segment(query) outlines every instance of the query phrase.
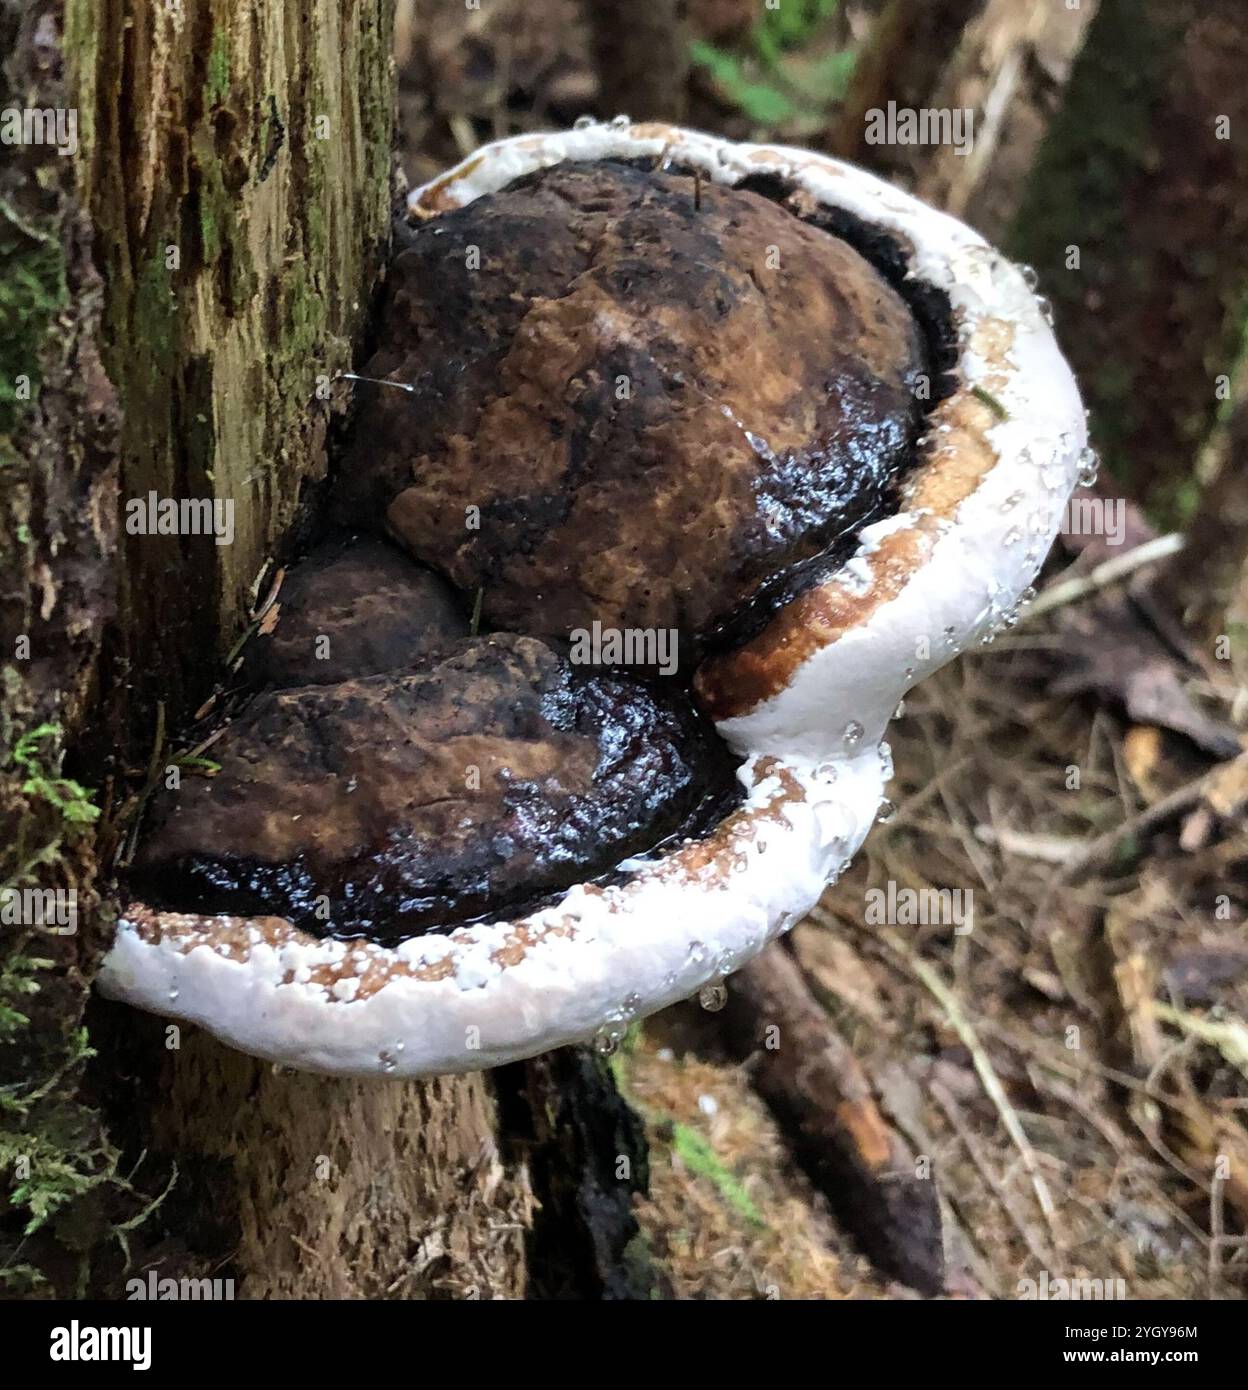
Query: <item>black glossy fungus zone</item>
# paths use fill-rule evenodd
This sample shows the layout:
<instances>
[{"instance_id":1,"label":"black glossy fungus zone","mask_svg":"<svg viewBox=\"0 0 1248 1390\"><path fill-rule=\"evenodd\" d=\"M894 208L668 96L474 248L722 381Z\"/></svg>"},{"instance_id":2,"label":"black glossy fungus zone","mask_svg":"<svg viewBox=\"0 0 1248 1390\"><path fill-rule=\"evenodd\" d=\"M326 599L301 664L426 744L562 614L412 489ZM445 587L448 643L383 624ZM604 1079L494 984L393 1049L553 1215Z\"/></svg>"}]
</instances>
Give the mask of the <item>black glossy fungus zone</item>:
<instances>
[{"instance_id":1,"label":"black glossy fungus zone","mask_svg":"<svg viewBox=\"0 0 1248 1390\"><path fill-rule=\"evenodd\" d=\"M470 623L459 596L437 575L413 563L401 550L373 536L335 538L322 544L289 570L258 633L244 648L244 674L252 685L279 689L309 684L325 684L402 669L468 635Z\"/></svg>"},{"instance_id":2,"label":"black glossy fungus zone","mask_svg":"<svg viewBox=\"0 0 1248 1390\"><path fill-rule=\"evenodd\" d=\"M213 748L221 771L156 794L150 833L135 864L134 885L150 903L187 911L282 915L316 936L365 936L384 942L527 910L579 882L604 879L626 858L650 852L673 836L707 830L738 797L732 758L686 697L618 675L586 672L537 638L501 636L464 639L412 671L258 695Z\"/></svg>"}]
</instances>

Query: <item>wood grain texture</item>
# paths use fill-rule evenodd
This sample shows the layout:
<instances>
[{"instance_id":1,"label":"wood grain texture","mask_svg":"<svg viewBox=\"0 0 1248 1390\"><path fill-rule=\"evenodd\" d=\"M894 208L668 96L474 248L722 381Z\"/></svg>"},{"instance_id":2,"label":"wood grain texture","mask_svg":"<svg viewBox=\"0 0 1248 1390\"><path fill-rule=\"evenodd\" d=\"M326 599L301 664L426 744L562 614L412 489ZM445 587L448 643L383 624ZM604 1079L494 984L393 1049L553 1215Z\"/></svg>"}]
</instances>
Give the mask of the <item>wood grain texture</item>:
<instances>
[{"instance_id":1,"label":"wood grain texture","mask_svg":"<svg viewBox=\"0 0 1248 1390\"><path fill-rule=\"evenodd\" d=\"M328 1078L293 1072L236 1053L195 1030L187 1030L179 1050L167 1052L157 1090L164 1098L152 1125L155 1150L176 1159L188 1174L187 1191L211 1205L221 1234L231 1243L226 1267L240 1276L240 1298L518 1298L525 1287L524 1240L533 1210L526 1166L500 1159L493 1090L481 1075L412 1082Z\"/></svg>"},{"instance_id":2,"label":"wood grain texture","mask_svg":"<svg viewBox=\"0 0 1248 1390\"><path fill-rule=\"evenodd\" d=\"M40 887L74 886L83 918L78 936L35 940L5 931L0 971L23 950L47 958L32 1027L0 1052L0 1076L47 1090L61 1131L72 1116L70 1147L60 1152L36 1108L1 1142L33 1157L38 1182L68 1158L84 1180L35 1238L21 1236L28 1211L7 1207L0 1225L0 1273L6 1285L117 1296L127 1273L112 1227L137 1215L177 1168L166 1202L127 1235L134 1269L198 1276L229 1271L241 1296L507 1296L521 1291L529 1203L524 1165L498 1161L493 1094L480 1076L427 1083L345 1082L285 1073L129 1009L91 1006L94 1079L82 1090L79 1025L111 914L106 885L112 850L125 830L121 770L147 762L160 701L171 737L218 677L223 656L246 625L254 581L304 510L307 487L327 472L330 433L349 401L332 377L355 360L389 241L394 107L390 0L184 0L179 4L78 0L22 6L2 0L4 91L16 102L77 110L80 148L75 159L35 146L0 164L0 264L25 297L6 304L6 389L22 374L34 384L29 402L10 390L1 398L0 631L6 663L27 636L31 658L7 667L0 693L2 882L27 872ZM48 720L58 729L37 744L45 774L58 775L66 745L104 806L103 833L69 833L8 757L18 736ZM148 494L235 502L233 543L217 547L210 536L132 536L121 526L126 500Z\"/></svg>"},{"instance_id":3,"label":"wood grain texture","mask_svg":"<svg viewBox=\"0 0 1248 1390\"><path fill-rule=\"evenodd\" d=\"M67 22L81 72L83 197L94 221L96 258L107 283L102 356L126 406L122 443L121 498L208 498L234 504L233 543L216 546L209 537L126 536L122 591L126 672L149 702L159 694L173 720L193 707L205 662L221 659L237 637L259 572L292 522L307 483L325 475L327 433L349 400L334 374L350 366L388 243L393 125L390 4L364 0L260 5L241 0L189 0L179 6L73 0Z\"/></svg>"}]
</instances>

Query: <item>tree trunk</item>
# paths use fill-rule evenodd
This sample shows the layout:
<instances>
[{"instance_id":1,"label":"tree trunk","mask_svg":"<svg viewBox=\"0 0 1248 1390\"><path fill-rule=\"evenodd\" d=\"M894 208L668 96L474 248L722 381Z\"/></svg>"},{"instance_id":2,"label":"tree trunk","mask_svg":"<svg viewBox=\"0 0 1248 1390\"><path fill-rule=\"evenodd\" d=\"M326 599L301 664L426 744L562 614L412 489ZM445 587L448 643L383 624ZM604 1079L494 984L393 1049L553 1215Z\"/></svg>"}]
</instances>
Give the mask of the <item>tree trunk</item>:
<instances>
[{"instance_id":1,"label":"tree trunk","mask_svg":"<svg viewBox=\"0 0 1248 1390\"><path fill-rule=\"evenodd\" d=\"M1048 127L1098 0L1086 0L1076 9L1015 0L892 0L868 35L853 82L828 139L833 152L867 166L913 190L920 198L969 222L996 243L1013 220L1038 148ZM904 109L967 113L974 140L934 145L872 144L867 141L869 111L887 109L889 101Z\"/></svg>"},{"instance_id":2,"label":"tree trunk","mask_svg":"<svg viewBox=\"0 0 1248 1390\"><path fill-rule=\"evenodd\" d=\"M905 183L914 177L917 159L922 159L927 151L893 145L868 144L868 112L895 102L899 108L919 109L929 104L929 98L947 65L960 47L968 25L982 12L989 0L891 0L875 20L855 67L853 80L825 142L833 155L868 166L885 177Z\"/></svg>"},{"instance_id":3,"label":"tree trunk","mask_svg":"<svg viewBox=\"0 0 1248 1390\"><path fill-rule=\"evenodd\" d=\"M1112 472L1169 525L1186 519L1196 499L1196 459L1225 397L1242 346L1248 277L1248 95L1241 77L1248 57L1248 30L1242 0L1102 0L1074 70L1065 106L1050 130L1010 241L1013 252L1034 266L1057 311L1057 329L1093 412L1093 433Z\"/></svg>"},{"instance_id":4,"label":"tree trunk","mask_svg":"<svg viewBox=\"0 0 1248 1390\"><path fill-rule=\"evenodd\" d=\"M683 0L589 0L595 58L599 77L598 111L606 119L624 113L636 121L656 120L679 122L685 113L689 59Z\"/></svg>"},{"instance_id":5,"label":"tree trunk","mask_svg":"<svg viewBox=\"0 0 1248 1390\"><path fill-rule=\"evenodd\" d=\"M102 623L115 581L118 408L98 351L103 288L91 256L91 227L75 195L75 165L52 144L6 145L0 168L0 650L0 886L6 895L39 889L64 894L84 926L99 909L96 860L90 841L92 807L83 790L61 776L66 736L81 723L95 677ZM108 1208L132 1215L115 1180L116 1158L96 1114L76 1093L84 1057L80 1029L95 948L90 931L54 934L6 920L0 931L0 1084L7 1102L0 1110L0 1189L9 1199L0 1224L0 1292L24 1293L53 1283L65 1291L76 1282L84 1235ZM72 108L71 79L58 44L59 6L2 0L0 18L0 108Z\"/></svg>"},{"instance_id":6,"label":"tree trunk","mask_svg":"<svg viewBox=\"0 0 1248 1390\"><path fill-rule=\"evenodd\" d=\"M1097 2L1088 0L1073 10L1061 5L1035 5L1026 0L992 0L968 26L959 46L931 94L929 106L971 112L975 137L969 150L944 144L927 154L915 180L914 190L921 199L968 221L994 242L1005 232L1023 194L1028 174Z\"/></svg>"},{"instance_id":7,"label":"tree trunk","mask_svg":"<svg viewBox=\"0 0 1248 1390\"><path fill-rule=\"evenodd\" d=\"M348 399L335 375L358 358L388 241L393 197L393 9L389 0L191 0L159 5L133 0L0 0L7 105L76 109L80 149L73 159L35 145L0 163L0 244L6 317L0 433L5 448L0 610L6 667L0 709L5 755L0 802L3 885L76 890L81 928L74 936L5 928L0 959L0 1081L20 1085L0 1137L8 1205L0 1225L0 1279L11 1288L117 1295L129 1271L235 1276L238 1296L504 1296L522 1292L532 1209L526 1153L502 1153L495 1086L481 1075L433 1082L342 1081L288 1073L230 1051L204 1035L98 1002L88 1015L98 1062L89 1065L80 1026L114 906L107 897L113 855L133 827L143 767L159 772L197 707L209 693L327 463ZM233 503L234 538L129 534L129 502L149 495ZM95 825L87 791L62 776L63 748L103 814ZM136 1229L126 1230L172 1178L166 1201Z\"/></svg>"}]
</instances>

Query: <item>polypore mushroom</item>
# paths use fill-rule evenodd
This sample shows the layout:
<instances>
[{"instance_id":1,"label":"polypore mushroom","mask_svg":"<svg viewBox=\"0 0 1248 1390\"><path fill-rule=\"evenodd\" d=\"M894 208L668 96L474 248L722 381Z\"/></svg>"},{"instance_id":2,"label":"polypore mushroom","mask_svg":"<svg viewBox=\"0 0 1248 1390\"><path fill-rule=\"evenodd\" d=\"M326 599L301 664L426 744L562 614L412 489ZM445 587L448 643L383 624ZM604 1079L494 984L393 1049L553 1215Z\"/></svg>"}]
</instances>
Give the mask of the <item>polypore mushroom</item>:
<instances>
[{"instance_id":1,"label":"polypore mushroom","mask_svg":"<svg viewBox=\"0 0 1248 1390\"><path fill-rule=\"evenodd\" d=\"M269 611L274 617L244 649L244 669L254 684L281 688L311 684L325 684L400 669L412 661L444 649L469 632L470 622L453 591L432 572L412 567L394 547L372 537L335 541L308 556L281 584L279 601Z\"/></svg>"},{"instance_id":2,"label":"polypore mushroom","mask_svg":"<svg viewBox=\"0 0 1248 1390\"><path fill-rule=\"evenodd\" d=\"M1070 372L1022 272L966 227L854 168L806 151L733 144L672 127L619 122L497 142L410 196L414 224L391 270L377 353L366 374L405 388L377 388L340 472L335 523L387 533L411 558L392 574L403 633L339 652L322 682L298 655L323 622L314 584L304 579L306 631L278 624L257 672L269 685L218 740L219 777L159 798L136 880L145 897L125 913L100 981L107 994L202 1024L240 1049L314 1071L419 1074L480 1068L594 1036L607 1048L629 1022L724 978L805 913L867 835L890 771L884 730L906 689L1005 621L1041 565L1086 452L1084 413ZM595 626L677 634L680 669L647 670L644 649L606 657L620 669L589 673L576 666L577 633ZM436 589L423 564L460 589L460 618L402 600L404 582ZM474 605L488 632L465 636L456 624Z\"/></svg>"}]
</instances>

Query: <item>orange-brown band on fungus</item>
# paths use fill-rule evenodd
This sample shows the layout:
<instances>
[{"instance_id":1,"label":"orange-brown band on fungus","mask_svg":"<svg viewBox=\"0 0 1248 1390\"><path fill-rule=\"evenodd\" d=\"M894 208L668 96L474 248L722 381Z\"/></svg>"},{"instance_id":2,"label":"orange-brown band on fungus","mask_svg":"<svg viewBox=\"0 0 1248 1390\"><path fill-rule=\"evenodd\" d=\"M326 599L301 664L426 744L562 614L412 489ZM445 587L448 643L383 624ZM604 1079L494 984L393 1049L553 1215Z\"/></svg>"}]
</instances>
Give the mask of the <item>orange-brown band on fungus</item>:
<instances>
[{"instance_id":1,"label":"orange-brown band on fungus","mask_svg":"<svg viewBox=\"0 0 1248 1390\"><path fill-rule=\"evenodd\" d=\"M883 537L870 557L872 580L866 592L856 592L835 576L791 600L775 615L761 633L737 650L717 655L704 662L695 675L694 688L702 706L716 721L742 716L788 687L798 669L814 654L864 623L915 579L935 541L940 521L952 519L958 507L974 492L998 461L987 433L999 418L986 402L962 391L936 406L928 428L940 446L910 477L902 492L905 509L918 513L912 526ZM1013 340L1014 326L996 318L979 323L972 341L976 351L997 368L988 379L999 387L1007 380L1002 368Z\"/></svg>"},{"instance_id":2,"label":"orange-brown band on fungus","mask_svg":"<svg viewBox=\"0 0 1248 1390\"><path fill-rule=\"evenodd\" d=\"M697 671L693 685L700 704L713 719L722 720L742 715L786 688L799 667L816 652L834 642L847 631L864 623L880 606L896 596L911 579L928 547L929 526L923 523L884 538L871 558L874 579L867 593L850 593L839 580L832 580L804 592L781 608L760 634L738 650L710 658Z\"/></svg>"},{"instance_id":3,"label":"orange-brown band on fungus","mask_svg":"<svg viewBox=\"0 0 1248 1390\"><path fill-rule=\"evenodd\" d=\"M452 171L428 187L421 196L414 210L420 217L432 217L455 208L459 204L447 195L448 189L469 175L482 164L484 157L478 156Z\"/></svg>"}]
</instances>

